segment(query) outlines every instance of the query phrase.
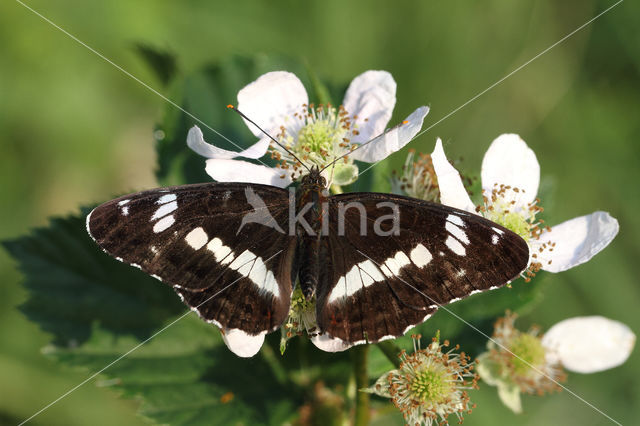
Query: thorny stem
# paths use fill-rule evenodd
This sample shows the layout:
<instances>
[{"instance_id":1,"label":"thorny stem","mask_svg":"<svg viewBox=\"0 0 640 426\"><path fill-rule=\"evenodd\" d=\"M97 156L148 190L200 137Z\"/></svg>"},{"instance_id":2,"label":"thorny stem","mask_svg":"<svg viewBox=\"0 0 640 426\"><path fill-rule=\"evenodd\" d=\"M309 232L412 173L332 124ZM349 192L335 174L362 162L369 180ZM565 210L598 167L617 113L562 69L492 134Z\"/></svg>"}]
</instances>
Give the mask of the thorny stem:
<instances>
[{"instance_id":1,"label":"thorny stem","mask_svg":"<svg viewBox=\"0 0 640 426\"><path fill-rule=\"evenodd\" d=\"M401 363L400 359L398 355L400 354L401 350L393 341L388 340L377 343L377 346L383 353L392 364L397 368L399 368Z\"/></svg>"},{"instance_id":2,"label":"thorny stem","mask_svg":"<svg viewBox=\"0 0 640 426\"><path fill-rule=\"evenodd\" d=\"M369 424L369 416L370 412L369 403L370 399L369 394L360 390L368 387L367 360L369 345L366 344L356 346L352 349L354 368L354 372L356 380L356 402L354 426L365 426Z\"/></svg>"}]
</instances>

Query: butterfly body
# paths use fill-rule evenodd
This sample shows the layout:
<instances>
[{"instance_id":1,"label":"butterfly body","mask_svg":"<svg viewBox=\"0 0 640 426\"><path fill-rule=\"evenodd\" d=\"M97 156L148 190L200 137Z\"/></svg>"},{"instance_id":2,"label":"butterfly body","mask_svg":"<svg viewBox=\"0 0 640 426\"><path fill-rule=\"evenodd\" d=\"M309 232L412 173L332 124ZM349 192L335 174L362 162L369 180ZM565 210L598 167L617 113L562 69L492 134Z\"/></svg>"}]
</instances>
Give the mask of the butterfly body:
<instances>
[{"instance_id":1,"label":"butterfly body","mask_svg":"<svg viewBox=\"0 0 640 426\"><path fill-rule=\"evenodd\" d=\"M300 271L294 271L292 278L298 277L301 289L306 299L311 301L315 294L321 267L320 260L321 247L323 243L322 234L326 234L327 212L326 181L315 168L303 178L296 194L296 215L301 214L300 221L296 221L296 235L298 239L298 246L296 252Z\"/></svg>"},{"instance_id":2,"label":"butterfly body","mask_svg":"<svg viewBox=\"0 0 640 426\"><path fill-rule=\"evenodd\" d=\"M210 183L158 189L125 196L98 206L87 218L88 232L106 252L120 260L133 265L171 285L182 299L204 319L220 327L229 341L235 336L258 342L246 351L234 351L242 356L252 356L259 349L265 334L281 327L289 311L292 290L297 282L308 301L315 296L317 323L322 342L338 342L341 349L356 344L399 336L434 313L438 307L477 292L500 287L517 277L528 263L529 252L526 242L512 232L478 216L438 204L390 194L358 193L327 196L325 179L314 168L301 182L296 192L271 186L245 183Z\"/></svg>"}]
</instances>

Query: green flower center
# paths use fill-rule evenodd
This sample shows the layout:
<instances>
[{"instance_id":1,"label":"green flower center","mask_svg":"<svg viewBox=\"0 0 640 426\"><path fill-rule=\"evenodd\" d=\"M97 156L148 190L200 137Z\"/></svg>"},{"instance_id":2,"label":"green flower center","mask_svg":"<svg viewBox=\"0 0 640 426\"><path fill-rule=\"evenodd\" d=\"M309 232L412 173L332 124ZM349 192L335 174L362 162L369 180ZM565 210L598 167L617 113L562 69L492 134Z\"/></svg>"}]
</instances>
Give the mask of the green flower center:
<instances>
[{"instance_id":1,"label":"green flower center","mask_svg":"<svg viewBox=\"0 0 640 426\"><path fill-rule=\"evenodd\" d=\"M411 382L409 387L415 398L423 402L438 403L445 401L448 396L455 390L453 382L446 370L429 368L422 371L418 372Z\"/></svg>"},{"instance_id":2,"label":"green flower center","mask_svg":"<svg viewBox=\"0 0 640 426\"><path fill-rule=\"evenodd\" d=\"M529 241L531 234L531 224L522 214L514 212L509 212L505 214L504 212L492 211L487 216L488 219L512 231L521 237L526 241Z\"/></svg>"},{"instance_id":3,"label":"green flower center","mask_svg":"<svg viewBox=\"0 0 640 426\"><path fill-rule=\"evenodd\" d=\"M351 158L345 155L351 151L352 146L350 141L358 132L352 119L342 107L323 106L305 105L301 113L294 113L293 121L302 120L302 125L296 133L281 126L282 132L279 136L280 142L293 152L306 167L302 166L289 155L276 147L273 147L272 157L279 161L279 167L286 169L293 168L292 176L296 178L305 173L307 168L314 166L323 168L329 164L335 159L343 158L337 161L334 166L327 170L325 178L334 185L346 185L356 180L358 175L358 169Z\"/></svg>"},{"instance_id":4,"label":"green flower center","mask_svg":"<svg viewBox=\"0 0 640 426\"><path fill-rule=\"evenodd\" d=\"M526 333L522 333L513 339L510 350L515 356L511 360L512 369L515 374L519 376L527 376L535 372L531 367L537 367L544 364L545 360L545 350L541 343L541 340L536 336Z\"/></svg>"},{"instance_id":5,"label":"green flower center","mask_svg":"<svg viewBox=\"0 0 640 426\"><path fill-rule=\"evenodd\" d=\"M328 120L324 119L310 122L299 131L297 143L295 147L298 152L304 155L306 153L317 153L325 156L334 150L334 145L340 142L346 133L344 129L337 127Z\"/></svg>"}]
</instances>

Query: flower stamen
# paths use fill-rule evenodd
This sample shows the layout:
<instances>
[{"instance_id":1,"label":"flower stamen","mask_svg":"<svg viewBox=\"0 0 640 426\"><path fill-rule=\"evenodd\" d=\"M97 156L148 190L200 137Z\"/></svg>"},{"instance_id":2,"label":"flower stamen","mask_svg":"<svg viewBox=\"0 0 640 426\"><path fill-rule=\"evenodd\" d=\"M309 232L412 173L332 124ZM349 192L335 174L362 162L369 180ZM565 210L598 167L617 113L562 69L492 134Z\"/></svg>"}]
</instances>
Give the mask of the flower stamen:
<instances>
[{"instance_id":1,"label":"flower stamen","mask_svg":"<svg viewBox=\"0 0 640 426\"><path fill-rule=\"evenodd\" d=\"M304 104L299 112L293 113L293 120L287 120L286 125L282 125L277 136L278 142L284 146L303 161L308 168L315 166L321 169L335 159L345 155L344 161L336 163L333 168L333 184L344 185L354 182L357 177L359 171L347 154L359 145L351 143L352 138L358 134L355 123L355 117L351 117L342 105L336 108L330 104L324 105ZM271 157L280 162L276 166L283 169L292 169L292 178L297 179L306 171L305 167L294 159L291 154L273 143L269 150Z\"/></svg>"}]
</instances>

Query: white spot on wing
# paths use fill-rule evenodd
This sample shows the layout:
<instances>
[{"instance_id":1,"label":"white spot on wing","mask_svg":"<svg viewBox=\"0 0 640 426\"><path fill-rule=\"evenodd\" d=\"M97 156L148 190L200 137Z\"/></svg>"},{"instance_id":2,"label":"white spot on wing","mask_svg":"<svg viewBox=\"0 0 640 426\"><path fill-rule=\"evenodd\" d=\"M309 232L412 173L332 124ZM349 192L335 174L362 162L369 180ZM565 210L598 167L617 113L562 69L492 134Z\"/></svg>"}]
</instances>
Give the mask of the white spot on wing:
<instances>
[{"instance_id":1,"label":"white spot on wing","mask_svg":"<svg viewBox=\"0 0 640 426\"><path fill-rule=\"evenodd\" d=\"M452 223L447 221L445 225L446 230L453 236L459 240L461 242L465 244L469 244L469 240L464 230L458 226Z\"/></svg>"},{"instance_id":2,"label":"white spot on wing","mask_svg":"<svg viewBox=\"0 0 640 426\"><path fill-rule=\"evenodd\" d=\"M125 206L121 207L121 214L124 216L128 216L129 212L129 208L128 206Z\"/></svg>"},{"instance_id":3,"label":"white spot on wing","mask_svg":"<svg viewBox=\"0 0 640 426\"><path fill-rule=\"evenodd\" d=\"M501 235L505 232L500 229L495 227L492 227L492 230L500 235Z\"/></svg>"},{"instance_id":4,"label":"white spot on wing","mask_svg":"<svg viewBox=\"0 0 640 426\"><path fill-rule=\"evenodd\" d=\"M410 260L402 251L398 251L394 256L387 259L384 263L384 268L382 268L385 273L390 272L389 277L398 276L401 268L410 264Z\"/></svg>"},{"instance_id":5,"label":"white spot on wing","mask_svg":"<svg viewBox=\"0 0 640 426\"><path fill-rule=\"evenodd\" d=\"M461 227L465 227L465 223L463 221L460 217L453 214L449 214L446 219L449 222L453 224Z\"/></svg>"},{"instance_id":6,"label":"white spot on wing","mask_svg":"<svg viewBox=\"0 0 640 426\"><path fill-rule=\"evenodd\" d=\"M177 198L176 194L167 194L162 196L157 200L157 204L163 204L175 201Z\"/></svg>"},{"instance_id":7,"label":"white spot on wing","mask_svg":"<svg viewBox=\"0 0 640 426\"><path fill-rule=\"evenodd\" d=\"M330 295L328 302L332 303L337 300L346 298L367 287L377 282L385 281L385 275L394 276L388 266L382 265L379 268L372 260L368 259L353 266L344 276L339 278ZM406 258L406 264L410 263L403 252L397 252L403 256L396 255L402 263ZM398 272L400 267L398 263L393 263L393 268L398 267Z\"/></svg>"},{"instance_id":8,"label":"white spot on wing","mask_svg":"<svg viewBox=\"0 0 640 426\"><path fill-rule=\"evenodd\" d=\"M209 240L208 236L202 227L199 227L194 229L186 235L185 240L194 250L198 250L207 244Z\"/></svg>"},{"instance_id":9,"label":"white spot on wing","mask_svg":"<svg viewBox=\"0 0 640 426\"><path fill-rule=\"evenodd\" d=\"M207 246L207 249L213 253L216 261L222 265L225 265L232 262L235 258L230 247L224 245L219 238L215 238L211 240Z\"/></svg>"},{"instance_id":10,"label":"white spot on wing","mask_svg":"<svg viewBox=\"0 0 640 426\"><path fill-rule=\"evenodd\" d=\"M362 285L363 285L358 268L354 265L351 269L345 276L346 286L343 296L347 297L355 293L363 288ZM332 299L330 296L330 301Z\"/></svg>"},{"instance_id":11,"label":"white spot on wing","mask_svg":"<svg viewBox=\"0 0 640 426\"><path fill-rule=\"evenodd\" d=\"M417 267L421 268L425 266L432 260L432 256L430 252L422 244L418 244L410 253L410 259Z\"/></svg>"},{"instance_id":12,"label":"white spot on wing","mask_svg":"<svg viewBox=\"0 0 640 426\"><path fill-rule=\"evenodd\" d=\"M492 243L493 245L497 245L499 240L499 236L497 234L493 234L492 237Z\"/></svg>"},{"instance_id":13,"label":"white spot on wing","mask_svg":"<svg viewBox=\"0 0 640 426\"><path fill-rule=\"evenodd\" d=\"M253 263L252 261L257 257L255 254L248 250L244 250L229 266L230 268L236 270L237 272L245 277L248 277L252 267Z\"/></svg>"},{"instance_id":14,"label":"white spot on wing","mask_svg":"<svg viewBox=\"0 0 640 426\"><path fill-rule=\"evenodd\" d=\"M118 206L123 206L131 201L130 199L124 199L126 200L122 200L118 202Z\"/></svg>"},{"instance_id":15,"label":"white spot on wing","mask_svg":"<svg viewBox=\"0 0 640 426\"><path fill-rule=\"evenodd\" d=\"M153 228L154 233L159 233L164 231L170 227L175 221L175 219L173 215L169 215L164 217L157 222L155 224Z\"/></svg>"},{"instance_id":16,"label":"white spot on wing","mask_svg":"<svg viewBox=\"0 0 640 426\"><path fill-rule=\"evenodd\" d=\"M230 263L229 268L236 270L241 275L251 280L257 286L260 291L268 292L276 297L280 296L277 282L272 272L267 267L262 258L258 257L249 250L245 250ZM219 239L215 238L208 246L209 250L213 241L218 240L213 248L215 249L214 253L226 254L227 250L232 251L228 247L223 245ZM233 253L229 256L233 259ZM216 254L216 259L219 257Z\"/></svg>"},{"instance_id":17,"label":"white spot on wing","mask_svg":"<svg viewBox=\"0 0 640 426\"><path fill-rule=\"evenodd\" d=\"M448 236L446 241L445 242L448 248L456 254L460 256L464 256L466 255L466 251L464 247L458 240L451 236Z\"/></svg>"},{"instance_id":18,"label":"white spot on wing","mask_svg":"<svg viewBox=\"0 0 640 426\"><path fill-rule=\"evenodd\" d=\"M175 210L176 210L178 206L176 201L173 201L162 205L156 210L154 214L151 218L152 221L167 215L171 213Z\"/></svg>"},{"instance_id":19,"label":"white spot on wing","mask_svg":"<svg viewBox=\"0 0 640 426\"><path fill-rule=\"evenodd\" d=\"M358 264L358 265L362 271L363 279L365 275L372 278L375 282L384 280L384 275L380 271L376 265L370 260L365 261Z\"/></svg>"}]
</instances>

